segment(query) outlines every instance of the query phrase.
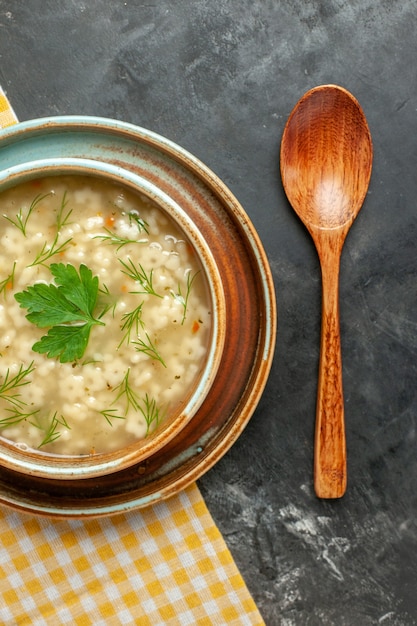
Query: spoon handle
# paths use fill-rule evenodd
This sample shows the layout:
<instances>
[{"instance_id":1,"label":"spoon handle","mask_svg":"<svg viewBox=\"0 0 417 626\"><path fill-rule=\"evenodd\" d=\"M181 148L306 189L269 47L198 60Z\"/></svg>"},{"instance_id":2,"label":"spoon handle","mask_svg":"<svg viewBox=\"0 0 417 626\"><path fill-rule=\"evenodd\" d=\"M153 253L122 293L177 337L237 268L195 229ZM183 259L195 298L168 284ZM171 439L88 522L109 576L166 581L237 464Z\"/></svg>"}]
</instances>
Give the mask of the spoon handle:
<instances>
[{"instance_id":1,"label":"spoon handle","mask_svg":"<svg viewBox=\"0 0 417 626\"><path fill-rule=\"evenodd\" d=\"M320 356L317 399L314 456L314 484L316 495L320 498L340 498L345 493L347 478L343 391L342 382L342 364L339 310L339 270L342 242L330 233L322 234L325 238L329 237L329 241L318 247L322 274L322 318Z\"/></svg>"}]
</instances>

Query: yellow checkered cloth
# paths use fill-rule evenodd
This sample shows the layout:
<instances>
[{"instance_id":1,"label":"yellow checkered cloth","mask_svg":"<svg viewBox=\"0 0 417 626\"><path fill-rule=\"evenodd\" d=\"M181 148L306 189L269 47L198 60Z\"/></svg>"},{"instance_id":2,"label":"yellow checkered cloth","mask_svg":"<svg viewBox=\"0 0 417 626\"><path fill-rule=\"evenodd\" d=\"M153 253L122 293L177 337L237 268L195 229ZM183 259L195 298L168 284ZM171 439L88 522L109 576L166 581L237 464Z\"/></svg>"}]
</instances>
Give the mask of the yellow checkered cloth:
<instances>
[{"instance_id":1,"label":"yellow checkered cloth","mask_svg":"<svg viewBox=\"0 0 417 626\"><path fill-rule=\"evenodd\" d=\"M157 626L264 625L263 621L227 548L205 505L197 486L193 484L176 496L141 511L105 518L86 520L58 520L33 517L12 511L0 511L0 623L11 626L24 625L33 626L65 624L72 626L135 624L142 626Z\"/></svg>"},{"instance_id":2,"label":"yellow checkered cloth","mask_svg":"<svg viewBox=\"0 0 417 626\"><path fill-rule=\"evenodd\" d=\"M0 624L7 626L38 626L66 624L73 626L97 626L137 624L141 626L264 626L264 622L195 483L181 493L147 508L107 518L87 519L51 519L33 516L6 508L0 510ZM17 119L0 87L0 128L13 124Z\"/></svg>"},{"instance_id":3,"label":"yellow checkered cloth","mask_svg":"<svg viewBox=\"0 0 417 626\"><path fill-rule=\"evenodd\" d=\"M4 128L13 124L17 122L17 118L3 90L0 85L0 129Z\"/></svg>"}]
</instances>

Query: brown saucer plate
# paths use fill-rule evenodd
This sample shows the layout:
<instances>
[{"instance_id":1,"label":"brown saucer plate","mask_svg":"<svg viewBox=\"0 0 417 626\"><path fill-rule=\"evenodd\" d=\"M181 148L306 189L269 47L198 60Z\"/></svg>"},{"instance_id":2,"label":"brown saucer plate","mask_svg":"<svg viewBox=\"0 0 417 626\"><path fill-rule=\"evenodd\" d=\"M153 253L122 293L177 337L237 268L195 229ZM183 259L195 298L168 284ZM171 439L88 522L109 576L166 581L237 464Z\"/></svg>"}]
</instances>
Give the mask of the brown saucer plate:
<instances>
[{"instance_id":1,"label":"brown saucer plate","mask_svg":"<svg viewBox=\"0 0 417 626\"><path fill-rule=\"evenodd\" d=\"M144 462L110 475L88 479L65 480L40 478L0 467L0 503L16 509L38 514L59 517L94 517L120 513L147 506L177 493L208 471L235 442L249 421L262 395L272 363L276 334L276 308L273 281L268 262L260 240L247 215L233 195L217 176L196 158L169 140L142 128L108 119L79 116L65 116L24 122L0 132L0 187L6 183L13 167L35 160L67 158L97 160L121 167L141 176L151 182L179 204L197 225L209 244L223 281L227 313L225 347L218 373L206 400L181 434Z\"/></svg>"}]
</instances>

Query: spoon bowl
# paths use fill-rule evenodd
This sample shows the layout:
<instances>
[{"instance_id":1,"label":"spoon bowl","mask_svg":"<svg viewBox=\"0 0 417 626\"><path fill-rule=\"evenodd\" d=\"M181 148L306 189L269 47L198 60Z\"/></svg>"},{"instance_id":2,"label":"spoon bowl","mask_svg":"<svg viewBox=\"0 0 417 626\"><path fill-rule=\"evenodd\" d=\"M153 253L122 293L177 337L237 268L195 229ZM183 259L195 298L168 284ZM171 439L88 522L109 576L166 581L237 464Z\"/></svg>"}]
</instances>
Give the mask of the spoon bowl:
<instances>
[{"instance_id":1,"label":"spoon bowl","mask_svg":"<svg viewBox=\"0 0 417 626\"><path fill-rule=\"evenodd\" d=\"M357 100L345 89L336 85L323 85L310 90L298 102L291 113L285 127L281 143L280 165L282 181L288 200L312 236L319 256L322 275L322 321L314 454L314 485L317 496L323 498L339 498L345 493L347 480L342 368L339 311L339 274L341 253L346 236L364 201L370 181L373 153L371 136L365 116Z\"/></svg>"}]
</instances>

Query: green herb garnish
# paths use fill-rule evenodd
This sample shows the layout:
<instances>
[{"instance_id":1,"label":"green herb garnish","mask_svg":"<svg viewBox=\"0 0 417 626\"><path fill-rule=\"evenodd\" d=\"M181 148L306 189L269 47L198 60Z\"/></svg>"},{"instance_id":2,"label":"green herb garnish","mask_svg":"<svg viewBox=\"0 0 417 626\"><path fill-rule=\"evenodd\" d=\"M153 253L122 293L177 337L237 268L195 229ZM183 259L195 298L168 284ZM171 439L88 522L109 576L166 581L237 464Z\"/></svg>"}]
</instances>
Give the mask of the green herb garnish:
<instances>
[{"instance_id":1,"label":"green herb garnish","mask_svg":"<svg viewBox=\"0 0 417 626\"><path fill-rule=\"evenodd\" d=\"M108 234L104 235L96 235L93 239L100 239L110 245L115 245L117 251L126 245L131 244L144 243L135 239L129 239L118 235L112 231L104 227L104 231Z\"/></svg>"},{"instance_id":2,"label":"green herb garnish","mask_svg":"<svg viewBox=\"0 0 417 626\"><path fill-rule=\"evenodd\" d=\"M120 415L118 410L116 409L109 409L98 412L102 415L103 415L110 426L114 426L111 420L116 419L126 419L126 415Z\"/></svg>"},{"instance_id":3,"label":"green herb garnish","mask_svg":"<svg viewBox=\"0 0 417 626\"><path fill-rule=\"evenodd\" d=\"M21 207L14 220L5 214L3 216L4 218L19 229L26 238L26 230L28 221L31 214L36 208L37 205L45 198L50 195L51 191L43 195L39 193L33 200L30 206L25 215L24 215Z\"/></svg>"},{"instance_id":4,"label":"green herb garnish","mask_svg":"<svg viewBox=\"0 0 417 626\"><path fill-rule=\"evenodd\" d=\"M122 415L120 410L115 408L106 409L100 412L111 426L113 426L111 419L125 419L130 408L142 414L147 424L146 436L160 423L163 417L161 410L154 399L145 394L145 398L140 398L131 386L129 378L130 374L130 369L129 367L122 381L114 389L117 393L116 399L112 402L112 406L124 398L125 404L124 414Z\"/></svg>"},{"instance_id":5,"label":"green herb garnish","mask_svg":"<svg viewBox=\"0 0 417 626\"><path fill-rule=\"evenodd\" d=\"M105 313L112 309L112 314L114 318L116 304L117 306L117 300L114 296L108 289L107 285L103 284L103 285L98 291L98 295L97 304L102 310L99 315L99 319L101 319Z\"/></svg>"},{"instance_id":6,"label":"green herb garnish","mask_svg":"<svg viewBox=\"0 0 417 626\"><path fill-rule=\"evenodd\" d=\"M4 280L0 282L0 293L3 293L5 297L6 295L8 290L13 288L14 282L16 264L15 260L12 269L10 273Z\"/></svg>"},{"instance_id":7,"label":"green herb garnish","mask_svg":"<svg viewBox=\"0 0 417 626\"><path fill-rule=\"evenodd\" d=\"M129 378L130 374L130 369L129 367L122 381L114 389L117 393L116 399L112 403L113 405L117 403L119 399L123 397L126 403L125 408L125 416L131 406L134 410L138 410L139 406L139 398L132 388L130 384Z\"/></svg>"},{"instance_id":8,"label":"green herb garnish","mask_svg":"<svg viewBox=\"0 0 417 626\"><path fill-rule=\"evenodd\" d=\"M10 405L5 409L6 417L0 418L0 429L15 425L30 418L38 413L38 410L26 411L27 403L21 398L21 394L17 391L20 387L24 386L30 383L29 375L34 371L34 363L33 361L26 367L21 365L17 373L12 376L8 367L0 386L0 398Z\"/></svg>"},{"instance_id":9,"label":"green herb garnish","mask_svg":"<svg viewBox=\"0 0 417 626\"><path fill-rule=\"evenodd\" d=\"M39 409L31 411L25 411L23 407L11 407L4 409L8 414L7 416L0 419L0 429L2 429L19 424L20 422L28 420L39 413Z\"/></svg>"},{"instance_id":10,"label":"green herb garnish","mask_svg":"<svg viewBox=\"0 0 417 626\"><path fill-rule=\"evenodd\" d=\"M131 342L135 347L136 351L141 352L145 354L151 358L158 361L165 367L167 367L162 357L158 351L155 345L150 338L147 332L145 332L146 337L146 341L142 340L139 336L137 341Z\"/></svg>"},{"instance_id":11,"label":"green herb garnish","mask_svg":"<svg viewBox=\"0 0 417 626\"><path fill-rule=\"evenodd\" d=\"M105 325L94 316L99 286L98 276L93 277L92 272L87 266L81 265L78 273L75 267L70 264L51 264L50 269L56 284L37 283L14 295L21 307L28 309L27 319L40 328L50 327L47 334L32 346L33 351L46 355L50 358L58 357L61 363L74 361L82 357L87 346L91 329L95 325Z\"/></svg>"},{"instance_id":12,"label":"green herb garnish","mask_svg":"<svg viewBox=\"0 0 417 626\"><path fill-rule=\"evenodd\" d=\"M128 215L129 219L129 223L131 226L133 221L136 225L138 229L139 233L144 232L148 234L149 233L148 226L147 222L141 218L140 217L136 212L132 211L130 211Z\"/></svg>"},{"instance_id":13,"label":"green herb garnish","mask_svg":"<svg viewBox=\"0 0 417 626\"><path fill-rule=\"evenodd\" d=\"M102 235L96 235L93 239L99 239L107 243L107 244L116 246L117 252L126 245L130 244L143 243L147 241L146 239L141 240L124 237L107 228L103 228L106 234ZM148 225L136 212L132 211L128 213L129 223L131 226L133 222L137 227L139 233L145 232L148 235Z\"/></svg>"},{"instance_id":14,"label":"green herb garnish","mask_svg":"<svg viewBox=\"0 0 417 626\"><path fill-rule=\"evenodd\" d=\"M142 291L133 291L129 293L142 294L146 293L161 298L163 297L154 291L153 284L153 272L152 268L147 275L146 271L140 263L136 266L130 258L129 258L127 263L120 259L119 260L123 267L126 268L121 272L142 286Z\"/></svg>"},{"instance_id":15,"label":"green herb garnish","mask_svg":"<svg viewBox=\"0 0 417 626\"><path fill-rule=\"evenodd\" d=\"M160 409L157 405L155 399L151 398L146 394L141 406L138 407L144 417L147 425L146 436L153 430L158 426L161 421L163 417Z\"/></svg>"},{"instance_id":16,"label":"green herb garnish","mask_svg":"<svg viewBox=\"0 0 417 626\"><path fill-rule=\"evenodd\" d=\"M34 261L27 267L31 267L37 265L42 265L51 258L57 254L63 253L68 247L73 238L70 238L58 245L59 233L57 233L51 245L46 242L45 241L41 249L37 254Z\"/></svg>"},{"instance_id":17,"label":"green herb garnish","mask_svg":"<svg viewBox=\"0 0 417 626\"><path fill-rule=\"evenodd\" d=\"M57 217L56 222L58 233L63 227L69 223L69 218L72 212L71 208L64 216L64 210L67 204L67 192L65 191L62 199L60 207L57 213Z\"/></svg>"},{"instance_id":18,"label":"green herb garnish","mask_svg":"<svg viewBox=\"0 0 417 626\"><path fill-rule=\"evenodd\" d=\"M141 318L142 314L143 302L133 310L123 315L122 318L121 330L125 332L118 346L119 349L125 341L129 344L132 332L135 332L136 336L138 335L139 331L139 326L144 329L144 324Z\"/></svg>"},{"instance_id":19,"label":"green herb garnish","mask_svg":"<svg viewBox=\"0 0 417 626\"><path fill-rule=\"evenodd\" d=\"M171 294L175 301L181 305L183 309L183 314L181 322L181 326L185 322L189 298L192 285L195 279L199 272L197 272L191 276L191 272L187 273L186 289L185 294L182 293L181 284L178 284L178 289L177 293L171 290Z\"/></svg>"},{"instance_id":20,"label":"green herb garnish","mask_svg":"<svg viewBox=\"0 0 417 626\"><path fill-rule=\"evenodd\" d=\"M44 437L38 447L39 448L48 444L52 443L58 439L62 434L60 430L58 430L59 426L62 426L67 429L70 429L70 427L63 416L57 417L57 412L55 412L50 419L46 420L46 426L40 423L38 418L35 423L31 422L34 426L38 428L44 432Z\"/></svg>"},{"instance_id":21,"label":"green herb garnish","mask_svg":"<svg viewBox=\"0 0 417 626\"><path fill-rule=\"evenodd\" d=\"M17 389L30 383L31 382L27 377L35 370L33 360L25 369L21 364L17 373L13 377L10 373L10 369L8 368L2 381L0 384L0 398L6 401L15 407L23 407L26 403L22 401L20 393L14 393Z\"/></svg>"}]
</instances>

